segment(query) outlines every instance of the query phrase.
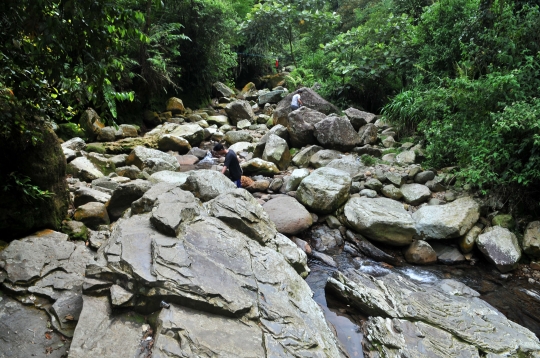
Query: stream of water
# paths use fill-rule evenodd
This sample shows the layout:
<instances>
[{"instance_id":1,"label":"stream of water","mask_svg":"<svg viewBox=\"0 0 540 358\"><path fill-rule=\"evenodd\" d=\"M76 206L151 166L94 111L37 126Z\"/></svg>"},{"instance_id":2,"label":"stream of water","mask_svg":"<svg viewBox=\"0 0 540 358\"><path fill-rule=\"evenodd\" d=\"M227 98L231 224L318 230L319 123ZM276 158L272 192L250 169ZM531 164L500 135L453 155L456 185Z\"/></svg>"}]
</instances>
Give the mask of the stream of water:
<instances>
[{"instance_id":1,"label":"stream of water","mask_svg":"<svg viewBox=\"0 0 540 358\"><path fill-rule=\"evenodd\" d=\"M452 266L441 265L423 266L416 266L408 265L401 267L390 268L366 258L353 258L345 252L337 252L333 257L340 270L353 267L362 272L375 276L384 276L394 271L419 283L429 285L443 279L454 279L465 284L480 293L480 297L504 314L509 319L531 330L540 338L540 283L531 283L527 280L511 275L501 275L493 265L481 262L473 266L467 264ZM349 357L363 357L362 348L362 334L360 328L361 322L367 319L358 312L330 296L325 294L324 288L327 278L337 269L325 265L315 260L308 261L311 272L306 281L314 293L314 300L321 306L327 320L335 331L342 348Z\"/></svg>"}]
</instances>

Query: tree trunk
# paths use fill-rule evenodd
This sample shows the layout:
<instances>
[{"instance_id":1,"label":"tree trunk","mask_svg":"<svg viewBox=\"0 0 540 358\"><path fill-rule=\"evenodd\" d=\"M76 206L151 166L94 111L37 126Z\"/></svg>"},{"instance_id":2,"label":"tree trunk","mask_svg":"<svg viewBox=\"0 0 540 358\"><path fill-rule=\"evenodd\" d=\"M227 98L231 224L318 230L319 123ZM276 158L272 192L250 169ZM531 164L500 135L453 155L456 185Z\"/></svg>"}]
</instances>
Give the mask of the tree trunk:
<instances>
[{"instance_id":1,"label":"tree trunk","mask_svg":"<svg viewBox=\"0 0 540 358\"><path fill-rule=\"evenodd\" d=\"M296 62L293 51L292 40L292 27L289 23L289 38L290 50L292 59L295 66L296 67L298 67L296 63Z\"/></svg>"}]
</instances>

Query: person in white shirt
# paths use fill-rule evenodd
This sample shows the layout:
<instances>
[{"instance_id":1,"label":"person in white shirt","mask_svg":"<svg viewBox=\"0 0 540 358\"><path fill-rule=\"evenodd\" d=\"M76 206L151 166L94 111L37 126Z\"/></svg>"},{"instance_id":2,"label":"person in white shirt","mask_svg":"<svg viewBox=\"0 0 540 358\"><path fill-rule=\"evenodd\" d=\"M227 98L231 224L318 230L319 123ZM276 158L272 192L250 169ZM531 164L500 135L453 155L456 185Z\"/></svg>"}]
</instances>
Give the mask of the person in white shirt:
<instances>
[{"instance_id":1,"label":"person in white shirt","mask_svg":"<svg viewBox=\"0 0 540 358\"><path fill-rule=\"evenodd\" d=\"M303 91L302 89L297 92L297 93L293 95L291 103L291 111L293 111L297 109L301 106L303 106L303 102L302 102L300 94L304 92Z\"/></svg>"}]
</instances>

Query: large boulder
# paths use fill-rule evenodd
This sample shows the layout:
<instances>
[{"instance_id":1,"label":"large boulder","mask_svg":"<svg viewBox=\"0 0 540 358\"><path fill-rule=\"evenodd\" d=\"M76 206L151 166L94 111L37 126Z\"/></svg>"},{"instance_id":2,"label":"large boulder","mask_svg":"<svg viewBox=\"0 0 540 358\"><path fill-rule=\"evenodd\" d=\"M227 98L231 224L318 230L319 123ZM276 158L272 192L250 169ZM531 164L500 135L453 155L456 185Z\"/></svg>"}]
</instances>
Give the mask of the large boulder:
<instances>
[{"instance_id":1,"label":"large boulder","mask_svg":"<svg viewBox=\"0 0 540 358\"><path fill-rule=\"evenodd\" d=\"M104 173L100 171L98 167L86 157L78 157L73 160L67 165L66 172L76 178L78 178L82 181L90 182L96 179L103 177Z\"/></svg>"},{"instance_id":2,"label":"large boulder","mask_svg":"<svg viewBox=\"0 0 540 358\"><path fill-rule=\"evenodd\" d=\"M374 119L377 117L373 114L368 112L361 111L357 109L351 107L344 111L345 114L350 121L356 131L357 131L363 126L368 123L374 122Z\"/></svg>"},{"instance_id":3,"label":"large boulder","mask_svg":"<svg viewBox=\"0 0 540 358\"><path fill-rule=\"evenodd\" d=\"M185 112L185 108L182 100L178 98L174 97L172 97L167 100L166 105L166 110L167 112L171 112L173 114L182 114Z\"/></svg>"},{"instance_id":4,"label":"large boulder","mask_svg":"<svg viewBox=\"0 0 540 358\"><path fill-rule=\"evenodd\" d=\"M213 85L213 89L215 93L218 97L230 97L234 95L234 91L231 89L226 85L221 82L215 82Z\"/></svg>"},{"instance_id":5,"label":"large boulder","mask_svg":"<svg viewBox=\"0 0 540 358\"><path fill-rule=\"evenodd\" d=\"M332 168L319 168L313 172L301 182L296 195L297 200L311 210L320 213L330 213L336 210L348 200L350 192L351 179L348 173Z\"/></svg>"},{"instance_id":6,"label":"large boulder","mask_svg":"<svg viewBox=\"0 0 540 358\"><path fill-rule=\"evenodd\" d=\"M228 117L231 124L235 126L240 120L246 119L252 121L255 116L252 108L249 102L242 100L238 100L228 104L225 108Z\"/></svg>"},{"instance_id":7,"label":"large boulder","mask_svg":"<svg viewBox=\"0 0 540 358\"><path fill-rule=\"evenodd\" d=\"M352 178L360 172L365 168L360 160L352 156L348 155L338 159L334 159L325 166L331 168L337 169L348 173Z\"/></svg>"},{"instance_id":8,"label":"large boulder","mask_svg":"<svg viewBox=\"0 0 540 358\"><path fill-rule=\"evenodd\" d=\"M431 197L431 193L428 187L424 185L415 183L413 184L406 184L402 185L400 189L403 195L404 200L408 203L415 206L427 201Z\"/></svg>"},{"instance_id":9,"label":"large boulder","mask_svg":"<svg viewBox=\"0 0 540 358\"><path fill-rule=\"evenodd\" d=\"M2 240L8 241L43 228L60 229L62 220L66 217L69 199L66 180L66 160L61 146L55 133L48 127L43 127L40 131L42 140L33 145L24 143L15 143L7 138L0 141L0 163L3 185L11 185L10 190L5 190L7 186L3 188L0 198L0 229ZM36 188L51 193L48 197L38 195ZM23 194L24 190L29 190L31 194L37 195L35 199Z\"/></svg>"},{"instance_id":10,"label":"large boulder","mask_svg":"<svg viewBox=\"0 0 540 358\"><path fill-rule=\"evenodd\" d=\"M199 170L195 171L191 171L185 182L181 187L182 189L190 191L198 198L204 202L213 199L219 195L230 191L236 189L236 185L229 179L218 171L210 170Z\"/></svg>"},{"instance_id":11,"label":"large boulder","mask_svg":"<svg viewBox=\"0 0 540 358\"><path fill-rule=\"evenodd\" d=\"M480 211L480 207L471 197L466 197L455 200L454 202L444 205L430 205L422 207L412 215L419 235L426 238L435 239L443 239L459 237L466 234L479 219Z\"/></svg>"},{"instance_id":12,"label":"large boulder","mask_svg":"<svg viewBox=\"0 0 540 358\"><path fill-rule=\"evenodd\" d=\"M230 131L225 134L224 140L230 145L241 142L252 142L253 138L252 133L246 130L241 130L239 131Z\"/></svg>"},{"instance_id":13,"label":"large boulder","mask_svg":"<svg viewBox=\"0 0 540 358\"><path fill-rule=\"evenodd\" d=\"M343 155L342 153L336 150L328 149L322 149L324 150L319 150L312 155L309 160L309 165L315 168L320 168L325 166L335 159L340 159Z\"/></svg>"},{"instance_id":14,"label":"large boulder","mask_svg":"<svg viewBox=\"0 0 540 358\"><path fill-rule=\"evenodd\" d=\"M358 142L362 145L373 144L377 143L378 135L378 129L374 124L370 123L368 123L360 128L358 132L360 138Z\"/></svg>"},{"instance_id":15,"label":"large boulder","mask_svg":"<svg viewBox=\"0 0 540 358\"><path fill-rule=\"evenodd\" d=\"M336 357L340 356L334 336L325 321L321 309L311 298L311 290L295 269L305 264L306 256L294 243L276 232L274 226L252 196L240 188L205 203L200 215L181 222L174 232L180 233L175 238L169 230L167 235L153 229L150 212L120 219L115 226L108 241L100 250L100 258L87 267L86 275L88 279L100 278L113 282L132 293L131 304L139 310L150 313L158 310L161 301L167 301L158 318L153 357L179 356L204 356L210 351L217 356L307 356ZM158 211L161 204L159 195L152 212ZM93 345L78 345L86 351L94 349Z\"/></svg>"},{"instance_id":16,"label":"large boulder","mask_svg":"<svg viewBox=\"0 0 540 358\"><path fill-rule=\"evenodd\" d=\"M339 109L324 99L311 89L307 88L300 88L302 89L289 94L280 101L277 106L272 115L274 125L281 124L287 127L288 125L288 116L291 111L291 103L293 95L302 90L301 98L304 106L327 115L334 113L339 113Z\"/></svg>"},{"instance_id":17,"label":"large boulder","mask_svg":"<svg viewBox=\"0 0 540 358\"><path fill-rule=\"evenodd\" d=\"M276 226L278 232L288 235L295 235L309 228L313 223L311 214L294 198L287 196L275 198L265 203L263 207L270 219Z\"/></svg>"},{"instance_id":18,"label":"large boulder","mask_svg":"<svg viewBox=\"0 0 540 358\"><path fill-rule=\"evenodd\" d=\"M279 173L280 171L274 163L263 160L259 158L254 158L242 163L241 164L241 168L244 174L249 175L267 175L272 176Z\"/></svg>"},{"instance_id":19,"label":"large boulder","mask_svg":"<svg viewBox=\"0 0 540 358\"><path fill-rule=\"evenodd\" d=\"M284 126L278 124L270 129L267 133L263 135L255 145L253 153L253 157L262 157L268 139L271 135L275 135L281 138L286 141L289 139L289 134L287 130Z\"/></svg>"},{"instance_id":20,"label":"large boulder","mask_svg":"<svg viewBox=\"0 0 540 358\"><path fill-rule=\"evenodd\" d=\"M264 151L262 157L263 160L271 162L275 164L280 170L284 170L290 165L291 159L289 148L285 140L276 135L270 135L266 143Z\"/></svg>"},{"instance_id":21,"label":"large boulder","mask_svg":"<svg viewBox=\"0 0 540 358\"><path fill-rule=\"evenodd\" d=\"M111 220L115 220L121 217L126 209L130 208L131 204L143 196L145 192L151 188L152 184L145 180L138 179L127 183L122 184L116 189L114 190L108 203L107 204L107 211Z\"/></svg>"},{"instance_id":22,"label":"large boulder","mask_svg":"<svg viewBox=\"0 0 540 358\"><path fill-rule=\"evenodd\" d=\"M413 237L416 233L414 222L409 213L405 210L400 202L386 198L353 197L347 203L340 214L341 221L353 230L375 241L398 246L404 246L412 243Z\"/></svg>"},{"instance_id":23,"label":"large boulder","mask_svg":"<svg viewBox=\"0 0 540 358\"><path fill-rule=\"evenodd\" d=\"M516 267L517 263L521 257L521 250L517 239L515 235L507 229L499 226L494 226L484 230L484 232L477 237L476 242L477 246L486 257L490 261L502 272L507 272L512 270Z\"/></svg>"},{"instance_id":24,"label":"large boulder","mask_svg":"<svg viewBox=\"0 0 540 358\"><path fill-rule=\"evenodd\" d=\"M380 277L374 277L352 269L348 269L343 273L336 271L328 281L326 289L344 302L354 307L366 316L371 316L364 328L364 347L369 356L404 357L479 357L485 354L492 357L503 356L534 356L540 353L540 342L533 332L511 321L485 301L477 297L478 294L469 288L456 282L444 282L439 286L429 286L416 283L398 274L393 273Z\"/></svg>"},{"instance_id":25,"label":"large boulder","mask_svg":"<svg viewBox=\"0 0 540 358\"><path fill-rule=\"evenodd\" d=\"M157 150L140 146L138 146L129 155L126 160L126 165L134 165L142 170L149 166L153 166L157 159L169 164L172 168L172 170L178 170L180 166L176 157L167 153Z\"/></svg>"},{"instance_id":26,"label":"large boulder","mask_svg":"<svg viewBox=\"0 0 540 358\"><path fill-rule=\"evenodd\" d=\"M315 134L314 136L315 125L326 118L326 115L322 113L307 107L302 107L292 112L288 115L287 128L289 134L291 146L296 148L300 148L310 144L316 144Z\"/></svg>"},{"instance_id":27,"label":"large boulder","mask_svg":"<svg viewBox=\"0 0 540 358\"><path fill-rule=\"evenodd\" d=\"M185 154L189 152L192 148L188 140L182 137L178 136L170 135L167 134L160 137L158 141L158 148L162 151L175 151L181 154Z\"/></svg>"},{"instance_id":28,"label":"large boulder","mask_svg":"<svg viewBox=\"0 0 540 358\"><path fill-rule=\"evenodd\" d=\"M358 134L354 129L349 120L346 117L330 116L314 125L315 129L314 133L317 140L324 148L334 149L344 151L350 151L360 142L360 138Z\"/></svg>"},{"instance_id":29,"label":"large boulder","mask_svg":"<svg viewBox=\"0 0 540 358\"><path fill-rule=\"evenodd\" d=\"M540 221L533 221L527 225L523 239L523 250L528 256L536 258L540 258Z\"/></svg>"},{"instance_id":30,"label":"large boulder","mask_svg":"<svg viewBox=\"0 0 540 358\"><path fill-rule=\"evenodd\" d=\"M84 131L89 140L92 141L97 138L100 133L101 129L105 127L105 123L101 119L95 110L91 108L84 111L79 120L80 126Z\"/></svg>"},{"instance_id":31,"label":"large boulder","mask_svg":"<svg viewBox=\"0 0 540 358\"><path fill-rule=\"evenodd\" d=\"M172 128L175 128L168 133L164 133L158 137L160 141L163 136L168 135L177 137L181 137L187 140L191 146L198 146L204 139L204 129L199 124L195 123L187 123L189 124L176 125Z\"/></svg>"},{"instance_id":32,"label":"large boulder","mask_svg":"<svg viewBox=\"0 0 540 358\"><path fill-rule=\"evenodd\" d=\"M259 106L263 106L267 103L278 103L283 97L287 92L284 90L275 90L263 94L258 97L258 102Z\"/></svg>"},{"instance_id":33,"label":"large boulder","mask_svg":"<svg viewBox=\"0 0 540 358\"><path fill-rule=\"evenodd\" d=\"M296 166L302 168L309 166L311 157L316 153L321 150L323 150L323 148L319 146L315 145L311 145L313 146L308 146L299 151L294 157L293 156L292 163Z\"/></svg>"},{"instance_id":34,"label":"large boulder","mask_svg":"<svg viewBox=\"0 0 540 358\"><path fill-rule=\"evenodd\" d=\"M0 251L0 281L3 281L3 288L15 293L18 300L36 311L41 308L47 307L48 319L43 317L40 323L33 320L25 310L13 309L4 310L3 304L7 298L0 293L0 317L5 328L13 327L13 320L19 320L25 324L25 329L20 331L16 334L4 334L2 341L2 354L11 353L6 350L17 336L25 337L24 330L29 327L35 332L44 332L51 327L64 336L71 337L82 308L82 289L86 264L93 259L93 253L81 242L74 242L68 241L68 235L50 230L42 230L22 239L13 241L9 246ZM13 356L30 356L21 353L40 339L37 333L35 339L20 342ZM51 332L50 336L55 340L59 338L56 332ZM42 345L42 351L36 356L44 356Z\"/></svg>"}]
</instances>

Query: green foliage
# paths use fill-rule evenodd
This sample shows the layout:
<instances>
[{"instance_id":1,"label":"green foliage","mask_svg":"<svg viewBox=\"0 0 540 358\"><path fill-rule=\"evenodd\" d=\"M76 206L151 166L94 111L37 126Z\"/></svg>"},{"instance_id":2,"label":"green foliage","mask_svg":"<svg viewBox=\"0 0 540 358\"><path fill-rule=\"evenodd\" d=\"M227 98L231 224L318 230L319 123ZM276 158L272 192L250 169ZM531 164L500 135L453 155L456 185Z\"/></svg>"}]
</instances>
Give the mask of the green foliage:
<instances>
[{"instance_id":1,"label":"green foliage","mask_svg":"<svg viewBox=\"0 0 540 358\"><path fill-rule=\"evenodd\" d=\"M16 196L22 199L26 203L32 204L33 203L44 200L55 195L47 190L42 190L37 186L32 184L29 177L16 172L11 172L7 177L5 181L0 182L1 186L2 192L10 192L14 190L18 193Z\"/></svg>"},{"instance_id":2,"label":"green foliage","mask_svg":"<svg viewBox=\"0 0 540 358\"><path fill-rule=\"evenodd\" d=\"M370 166L375 164L376 162L377 164L377 159L367 154L363 154L361 157L361 159L362 163L366 166Z\"/></svg>"}]
</instances>

